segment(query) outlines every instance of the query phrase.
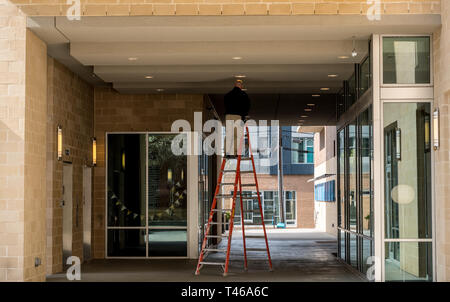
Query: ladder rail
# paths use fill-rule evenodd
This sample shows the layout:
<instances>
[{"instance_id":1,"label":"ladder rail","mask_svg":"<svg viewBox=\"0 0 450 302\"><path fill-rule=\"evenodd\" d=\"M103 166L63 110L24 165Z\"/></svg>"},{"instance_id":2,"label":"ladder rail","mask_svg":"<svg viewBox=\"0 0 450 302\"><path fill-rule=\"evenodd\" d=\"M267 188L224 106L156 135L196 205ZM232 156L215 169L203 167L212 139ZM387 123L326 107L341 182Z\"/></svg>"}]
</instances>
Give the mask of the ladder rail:
<instances>
[{"instance_id":1,"label":"ladder rail","mask_svg":"<svg viewBox=\"0 0 450 302\"><path fill-rule=\"evenodd\" d=\"M220 190L220 184L222 181L224 166L225 168L226 159L224 158L221 165L221 170L219 174L218 183L217 183L213 201L212 203L210 212L206 229L204 234L204 238L202 244L201 253L200 253L198 262L195 274L198 275L200 271L201 266L201 262L203 262L203 258L204 254L203 252L206 247L206 246L208 239L207 234L208 236L211 227L211 223L214 215L214 211L212 211L216 208L217 200L217 196Z\"/></svg>"},{"instance_id":2,"label":"ladder rail","mask_svg":"<svg viewBox=\"0 0 450 302\"><path fill-rule=\"evenodd\" d=\"M244 253L244 268L247 272L248 268L246 246L245 228L243 204L242 191L242 184L241 175L239 175L239 181L240 199L241 219L242 230L242 234Z\"/></svg>"},{"instance_id":3,"label":"ladder rail","mask_svg":"<svg viewBox=\"0 0 450 302\"><path fill-rule=\"evenodd\" d=\"M263 229L268 258L270 270L272 271L273 270L271 258L268 241L267 236L264 219L260 193L259 188L259 186L256 173L255 165L253 153L251 151L251 147L249 131L248 127L246 124L246 129L248 142L249 154L251 158L252 166L254 173L255 186L256 188L258 200L259 210L260 208L261 221Z\"/></svg>"}]
</instances>

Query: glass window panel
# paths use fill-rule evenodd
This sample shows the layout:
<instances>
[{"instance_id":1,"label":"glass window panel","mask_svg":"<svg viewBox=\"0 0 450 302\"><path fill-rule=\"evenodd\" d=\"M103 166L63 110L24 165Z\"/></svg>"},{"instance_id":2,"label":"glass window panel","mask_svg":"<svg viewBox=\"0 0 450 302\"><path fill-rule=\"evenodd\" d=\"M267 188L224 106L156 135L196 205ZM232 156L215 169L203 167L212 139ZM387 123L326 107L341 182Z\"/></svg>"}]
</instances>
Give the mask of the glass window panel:
<instances>
[{"instance_id":1,"label":"glass window panel","mask_svg":"<svg viewBox=\"0 0 450 302\"><path fill-rule=\"evenodd\" d=\"M345 261L346 259L346 242L345 238L346 234L344 231L340 230L339 231L339 257L343 260Z\"/></svg>"},{"instance_id":2,"label":"glass window panel","mask_svg":"<svg viewBox=\"0 0 450 302\"><path fill-rule=\"evenodd\" d=\"M350 230L357 231L357 210L356 199L357 201L356 193L357 195L356 188L357 173L356 158L356 123L354 122L348 126L348 154L347 152L348 160L348 164L349 170L348 177L349 197L348 195L349 216Z\"/></svg>"},{"instance_id":3,"label":"glass window panel","mask_svg":"<svg viewBox=\"0 0 450 302\"><path fill-rule=\"evenodd\" d=\"M108 256L113 257L146 257L146 244L145 239L146 233L145 229L109 229L107 233L108 238L107 239L108 245L107 252Z\"/></svg>"},{"instance_id":4,"label":"glass window panel","mask_svg":"<svg viewBox=\"0 0 450 302\"><path fill-rule=\"evenodd\" d=\"M363 244L362 251L363 255L362 256L362 262L363 260L362 267L362 273L366 274L368 269L372 266L374 265L374 263L373 258L371 262L367 261L369 260L369 257L373 256L373 250L372 252L373 247L372 246L373 242L372 240L362 239Z\"/></svg>"},{"instance_id":5,"label":"glass window panel","mask_svg":"<svg viewBox=\"0 0 450 302\"><path fill-rule=\"evenodd\" d=\"M360 90L359 95L361 96L368 90L371 85L370 63L370 57L369 57L361 64L360 69Z\"/></svg>"},{"instance_id":6,"label":"glass window panel","mask_svg":"<svg viewBox=\"0 0 450 302\"><path fill-rule=\"evenodd\" d=\"M182 229L161 230L149 229L149 240L148 252L150 257L158 257L177 256L181 257L183 256L187 256L187 231Z\"/></svg>"},{"instance_id":7,"label":"glass window panel","mask_svg":"<svg viewBox=\"0 0 450 302\"><path fill-rule=\"evenodd\" d=\"M430 37L385 37L383 40L383 80L385 84L429 84L431 79L430 72L431 61L430 60Z\"/></svg>"},{"instance_id":8,"label":"glass window panel","mask_svg":"<svg viewBox=\"0 0 450 302\"><path fill-rule=\"evenodd\" d=\"M358 119L359 134L360 136L359 144L360 176L360 189L359 194L361 210L361 221L363 234L367 236L372 236L373 215L372 208L372 189L371 185L372 177L371 167L372 155L372 132L371 107L360 115Z\"/></svg>"},{"instance_id":9,"label":"glass window panel","mask_svg":"<svg viewBox=\"0 0 450 302\"><path fill-rule=\"evenodd\" d=\"M385 222L386 238L400 238L404 239L431 238L431 157L430 134L430 103L389 103L384 105L384 136L385 148L384 152L385 170Z\"/></svg>"},{"instance_id":10,"label":"glass window panel","mask_svg":"<svg viewBox=\"0 0 450 302\"><path fill-rule=\"evenodd\" d=\"M186 180L187 162L187 157L184 155L177 156L172 152L171 147L172 139L176 136L171 134L149 134L148 139L148 206L148 214L149 226L187 226L187 184Z\"/></svg>"},{"instance_id":11,"label":"glass window panel","mask_svg":"<svg viewBox=\"0 0 450 302\"><path fill-rule=\"evenodd\" d=\"M339 183L338 182L339 190L339 202L338 206L339 214L339 226L345 228L346 228L345 211L345 129L338 132L338 153Z\"/></svg>"},{"instance_id":12,"label":"glass window panel","mask_svg":"<svg viewBox=\"0 0 450 302\"><path fill-rule=\"evenodd\" d=\"M385 244L385 281L433 281L432 260L432 242L389 242Z\"/></svg>"},{"instance_id":13,"label":"glass window panel","mask_svg":"<svg viewBox=\"0 0 450 302\"><path fill-rule=\"evenodd\" d=\"M145 226L146 200L145 196L146 188L145 184L146 158L145 134L108 134L107 168L108 208L108 226Z\"/></svg>"},{"instance_id":14,"label":"glass window panel","mask_svg":"<svg viewBox=\"0 0 450 302\"><path fill-rule=\"evenodd\" d=\"M358 260L357 239L358 239L356 235L352 234L350 234L350 242L349 246L350 260L350 265L357 269L358 265Z\"/></svg>"}]
</instances>

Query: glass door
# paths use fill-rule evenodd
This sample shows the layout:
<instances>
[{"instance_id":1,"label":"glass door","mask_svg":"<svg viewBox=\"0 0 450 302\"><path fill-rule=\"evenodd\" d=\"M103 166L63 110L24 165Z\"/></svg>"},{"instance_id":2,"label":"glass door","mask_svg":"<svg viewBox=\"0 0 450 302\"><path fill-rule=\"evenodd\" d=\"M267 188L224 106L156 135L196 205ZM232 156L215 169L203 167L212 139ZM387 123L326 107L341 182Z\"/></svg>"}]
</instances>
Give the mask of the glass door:
<instances>
[{"instance_id":1,"label":"glass door","mask_svg":"<svg viewBox=\"0 0 450 302\"><path fill-rule=\"evenodd\" d=\"M180 256L187 256L187 183L186 179L187 165L187 157L174 155L171 149L172 139L176 136L172 134L148 134L148 257L155 257Z\"/></svg>"}]
</instances>

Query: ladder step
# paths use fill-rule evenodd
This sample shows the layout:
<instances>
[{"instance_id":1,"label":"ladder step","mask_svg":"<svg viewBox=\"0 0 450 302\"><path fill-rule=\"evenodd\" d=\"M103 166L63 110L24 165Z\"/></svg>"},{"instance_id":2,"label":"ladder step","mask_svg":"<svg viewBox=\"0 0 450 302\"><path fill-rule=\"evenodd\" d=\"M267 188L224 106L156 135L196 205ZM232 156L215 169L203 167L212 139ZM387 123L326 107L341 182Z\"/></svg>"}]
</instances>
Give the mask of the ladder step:
<instances>
[{"instance_id":1,"label":"ladder step","mask_svg":"<svg viewBox=\"0 0 450 302\"><path fill-rule=\"evenodd\" d=\"M211 265L224 266L225 264L226 263L212 262L200 262L201 265Z\"/></svg>"},{"instance_id":2,"label":"ladder step","mask_svg":"<svg viewBox=\"0 0 450 302\"><path fill-rule=\"evenodd\" d=\"M232 160L236 160L238 159L238 155L230 155L226 157L225 158L225 159ZM241 161L247 161L251 160L251 157L247 157L241 156Z\"/></svg>"},{"instance_id":3,"label":"ladder step","mask_svg":"<svg viewBox=\"0 0 450 302\"><path fill-rule=\"evenodd\" d=\"M207 248L203 249L203 251L214 252L221 252L226 253L227 251L228 250L218 249L210 248Z\"/></svg>"},{"instance_id":4,"label":"ladder step","mask_svg":"<svg viewBox=\"0 0 450 302\"><path fill-rule=\"evenodd\" d=\"M207 238L220 238L229 237L227 235L206 235Z\"/></svg>"},{"instance_id":5,"label":"ladder step","mask_svg":"<svg viewBox=\"0 0 450 302\"><path fill-rule=\"evenodd\" d=\"M234 186L234 183L222 183L219 185L224 186L228 186L226 185L233 186Z\"/></svg>"},{"instance_id":6,"label":"ladder step","mask_svg":"<svg viewBox=\"0 0 450 302\"><path fill-rule=\"evenodd\" d=\"M219 198L232 198L233 196L233 194L218 194L214 197Z\"/></svg>"},{"instance_id":7,"label":"ladder step","mask_svg":"<svg viewBox=\"0 0 450 302\"><path fill-rule=\"evenodd\" d=\"M230 212L233 210L231 209L212 209L213 212Z\"/></svg>"},{"instance_id":8,"label":"ladder step","mask_svg":"<svg viewBox=\"0 0 450 302\"><path fill-rule=\"evenodd\" d=\"M235 170L222 170L223 173L234 173L237 171ZM246 174L253 173L253 171L240 171L240 174Z\"/></svg>"},{"instance_id":9,"label":"ladder step","mask_svg":"<svg viewBox=\"0 0 450 302\"><path fill-rule=\"evenodd\" d=\"M256 184L242 184L242 187L251 187L256 186Z\"/></svg>"},{"instance_id":10,"label":"ladder step","mask_svg":"<svg viewBox=\"0 0 450 302\"><path fill-rule=\"evenodd\" d=\"M244 237L249 238L253 238L257 239L262 238L266 238L262 235L247 235Z\"/></svg>"},{"instance_id":11,"label":"ladder step","mask_svg":"<svg viewBox=\"0 0 450 302\"><path fill-rule=\"evenodd\" d=\"M265 248L246 248L247 251L267 251L267 249Z\"/></svg>"},{"instance_id":12,"label":"ladder step","mask_svg":"<svg viewBox=\"0 0 450 302\"><path fill-rule=\"evenodd\" d=\"M219 225L224 224L228 224L231 222L211 222L210 225Z\"/></svg>"}]
</instances>

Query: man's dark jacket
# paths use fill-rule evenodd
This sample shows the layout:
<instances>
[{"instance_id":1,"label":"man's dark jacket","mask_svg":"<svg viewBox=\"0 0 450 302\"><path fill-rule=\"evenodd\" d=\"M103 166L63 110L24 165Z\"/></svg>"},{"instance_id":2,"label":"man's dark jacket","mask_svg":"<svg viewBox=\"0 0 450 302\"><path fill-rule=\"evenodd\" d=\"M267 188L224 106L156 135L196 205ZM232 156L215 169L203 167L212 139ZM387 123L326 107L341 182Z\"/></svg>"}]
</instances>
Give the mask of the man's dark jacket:
<instances>
[{"instance_id":1,"label":"man's dark jacket","mask_svg":"<svg viewBox=\"0 0 450 302\"><path fill-rule=\"evenodd\" d=\"M250 100L246 92L242 91L239 87L234 87L231 91L226 94L224 98L225 110L225 114L240 115L243 119L248 115L250 108Z\"/></svg>"}]
</instances>

